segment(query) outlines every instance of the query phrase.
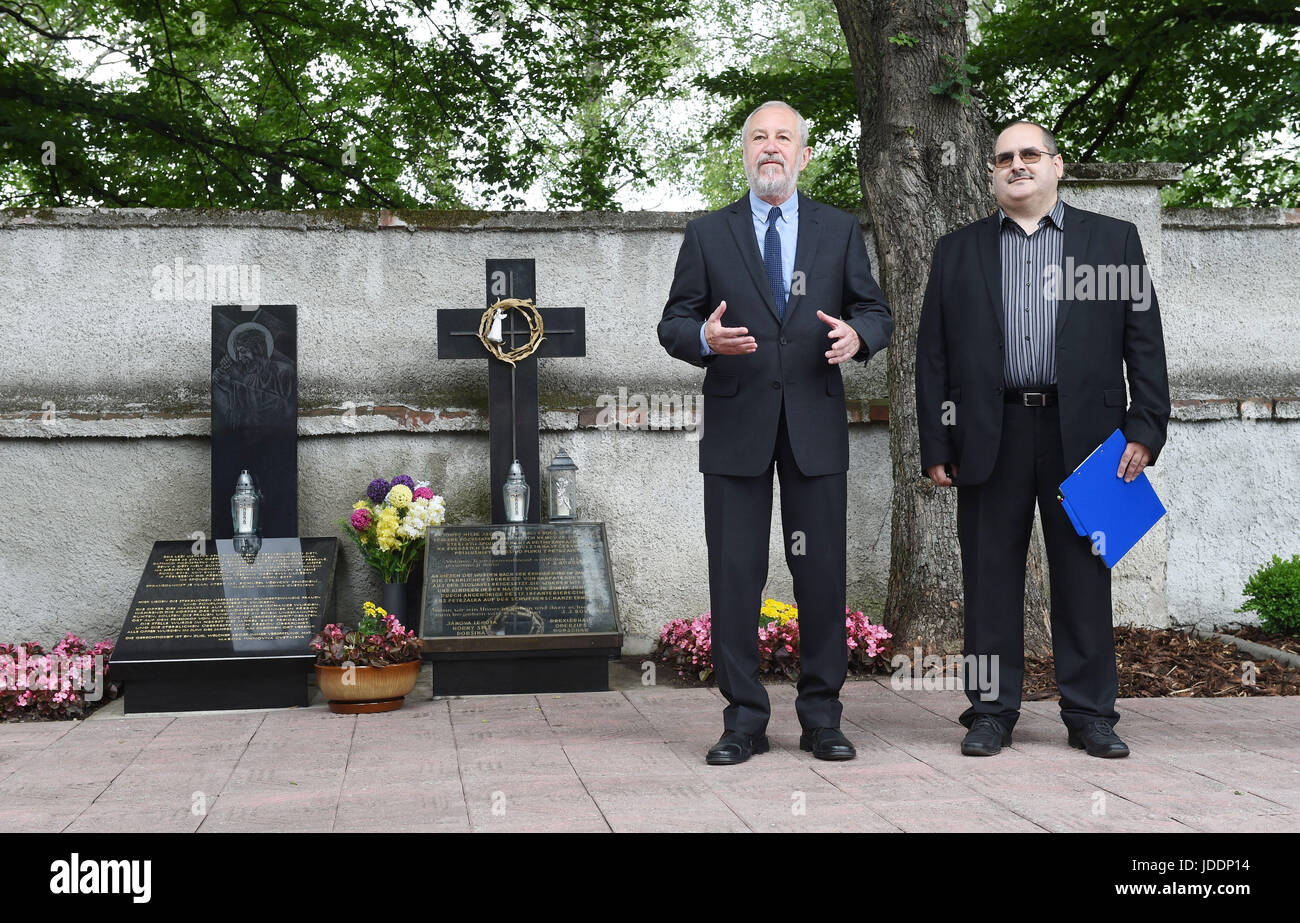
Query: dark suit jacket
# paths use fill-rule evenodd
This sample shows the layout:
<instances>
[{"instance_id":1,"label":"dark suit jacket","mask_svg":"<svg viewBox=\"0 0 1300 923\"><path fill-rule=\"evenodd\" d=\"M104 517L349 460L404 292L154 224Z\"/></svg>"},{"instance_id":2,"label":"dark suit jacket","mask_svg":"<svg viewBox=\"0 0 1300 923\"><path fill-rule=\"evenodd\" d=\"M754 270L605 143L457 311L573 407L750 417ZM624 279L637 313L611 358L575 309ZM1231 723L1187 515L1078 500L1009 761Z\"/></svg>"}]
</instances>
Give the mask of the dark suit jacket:
<instances>
[{"instance_id":1,"label":"dark suit jacket","mask_svg":"<svg viewBox=\"0 0 1300 923\"><path fill-rule=\"evenodd\" d=\"M873 277L858 220L849 214L814 201L799 193L798 234L791 295L780 323L755 235L748 194L737 202L688 223L676 267L674 281L657 331L661 343L672 356L707 369L703 385L705 407L699 466L700 472L755 477L771 464L783 401L791 446L799 469L806 477L845 472L849 463L846 411L841 371L823 355L834 343L827 335L831 329L815 312L845 319L863 341L855 360L864 361L888 345L892 328L891 313ZM700 356L700 327L721 301L727 302L723 326L746 327L756 341L757 351L747 355ZM795 294L802 277L805 294Z\"/></svg>"},{"instance_id":2,"label":"dark suit jacket","mask_svg":"<svg viewBox=\"0 0 1300 923\"><path fill-rule=\"evenodd\" d=\"M998 217L997 213L942 237L935 247L918 335L916 375L917 412L922 468L952 462L958 466L958 485L982 484L993 470L999 446L1003 408L1004 313L1002 299ZM1158 303L1147 279L1149 306L1139 311L1135 297L1082 300L1059 298L1056 328L1056 367L1064 461L1071 471L1118 427L1129 441L1142 443L1151 449L1153 464L1165 443L1170 405L1164 346ZM1066 205L1063 223L1063 260L1067 266L1138 266L1145 273L1145 260L1134 224ZM951 426L944 423L944 403L951 400ZM1125 365L1131 401L1126 403Z\"/></svg>"}]
</instances>

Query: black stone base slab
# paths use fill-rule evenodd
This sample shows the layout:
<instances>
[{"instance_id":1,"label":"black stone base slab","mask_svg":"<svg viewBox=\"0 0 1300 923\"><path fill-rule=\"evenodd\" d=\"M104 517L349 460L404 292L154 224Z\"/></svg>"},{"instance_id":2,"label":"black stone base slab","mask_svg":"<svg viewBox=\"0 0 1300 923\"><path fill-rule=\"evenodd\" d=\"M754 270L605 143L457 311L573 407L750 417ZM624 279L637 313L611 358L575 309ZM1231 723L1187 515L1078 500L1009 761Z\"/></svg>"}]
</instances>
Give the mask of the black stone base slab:
<instances>
[{"instance_id":1,"label":"black stone base slab","mask_svg":"<svg viewBox=\"0 0 1300 923\"><path fill-rule=\"evenodd\" d=\"M313 673L314 655L308 646L311 638L330 618L333 609L338 538L264 538L256 550L237 551L228 538L196 545L182 541L155 541L109 664L112 678L124 684L126 713L292 707L307 706L307 677Z\"/></svg>"},{"instance_id":2,"label":"black stone base slab","mask_svg":"<svg viewBox=\"0 0 1300 923\"><path fill-rule=\"evenodd\" d=\"M437 652L424 655L432 664L433 696L451 696L503 694L525 694L609 691L609 661L620 653L617 648L595 649L581 649L475 652Z\"/></svg>"},{"instance_id":3,"label":"black stone base slab","mask_svg":"<svg viewBox=\"0 0 1300 923\"><path fill-rule=\"evenodd\" d=\"M284 658L243 658L232 660L200 660L112 665L114 676L124 682L124 713L129 714L154 712L307 707L309 695L308 676L313 672L314 656Z\"/></svg>"}]
</instances>

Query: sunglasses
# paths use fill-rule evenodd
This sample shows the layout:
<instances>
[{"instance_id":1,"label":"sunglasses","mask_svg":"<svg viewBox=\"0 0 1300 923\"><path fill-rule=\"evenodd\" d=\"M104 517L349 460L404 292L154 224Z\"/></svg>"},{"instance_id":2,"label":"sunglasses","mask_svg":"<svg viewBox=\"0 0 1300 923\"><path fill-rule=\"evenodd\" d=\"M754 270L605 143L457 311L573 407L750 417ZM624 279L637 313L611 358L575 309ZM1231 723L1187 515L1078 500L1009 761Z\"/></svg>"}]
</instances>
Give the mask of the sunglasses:
<instances>
[{"instance_id":1,"label":"sunglasses","mask_svg":"<svg viewBox=\"0 0 1300 923\"><path fill-rule=\"evenodd\" d=\"M1022 149L1018 152L1021 160L1025 164L1035 164L1044 154L1050 157L1056 156L1055 152L1048 152L1031 147ZM992 162L997 168L1005 168L1012 165L1016 151L1004 151L995 155Z\"/></svg>"}]
</instances>

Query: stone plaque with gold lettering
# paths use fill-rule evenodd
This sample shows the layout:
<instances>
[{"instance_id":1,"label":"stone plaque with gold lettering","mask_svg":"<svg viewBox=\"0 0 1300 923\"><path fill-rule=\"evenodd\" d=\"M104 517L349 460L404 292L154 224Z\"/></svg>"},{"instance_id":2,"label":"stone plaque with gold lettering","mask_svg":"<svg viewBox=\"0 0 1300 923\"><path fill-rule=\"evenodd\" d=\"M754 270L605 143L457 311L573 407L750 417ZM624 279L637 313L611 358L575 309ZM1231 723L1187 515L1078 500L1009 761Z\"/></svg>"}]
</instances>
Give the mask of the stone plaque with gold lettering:
<instances>
[{"instance_id":1,"label":"stone plaque with gold lettering","mask_svg":"<svg viewBox=\"0 0 1300 923\"><path fill-rule=\"evenodd\" d=\"M425 649L432 663L435 695L603 690L608 688L608 659L618 654L622 641L603 522L433 527L427 532L421 630Z\"/></svg>"},{"instance_id":2,"label":"stone plaque with gold lettering","mask_svg":"<svg viewBox=\"0 0 1300 923\"><path fill-rule=\"evenodd\" d=\"M237 551L231 539L202 542L159 541L153 547L112 657L113 670L125 683L126 712L305 706L314 656L308 647L309 638L323 627L331 611L338 540L334 538L264 538L258 547Z\"/></svg>"}]
</instances>

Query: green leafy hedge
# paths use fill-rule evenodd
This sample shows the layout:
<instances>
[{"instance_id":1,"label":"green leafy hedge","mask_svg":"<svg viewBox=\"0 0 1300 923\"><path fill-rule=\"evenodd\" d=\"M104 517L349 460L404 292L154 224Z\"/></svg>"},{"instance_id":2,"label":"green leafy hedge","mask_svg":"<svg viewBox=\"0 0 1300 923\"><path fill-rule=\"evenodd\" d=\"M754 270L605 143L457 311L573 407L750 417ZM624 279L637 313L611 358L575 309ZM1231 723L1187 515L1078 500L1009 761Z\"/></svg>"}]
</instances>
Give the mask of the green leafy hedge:
<instances>
[{"instance_id":1,"label":"green leafy hedge","mask_svg":"<svg viewBox=\"0 0 1300 923\"><path fill-rule=\"evenodd\" d=\"M1258 613L1261 627L1272 634L1291 634L1300 633L1300 555L1293 555L1290 560L1283 560L1274 554L1271 563L1262 566L1248 581L1243 590L1243 595L1249 599L1238 611L1254 611Z\"/></svg>"}]
</instances>

